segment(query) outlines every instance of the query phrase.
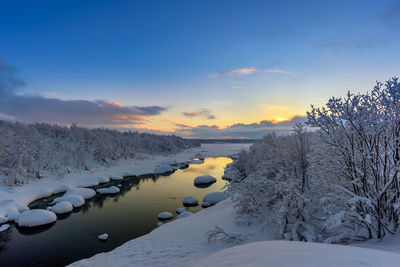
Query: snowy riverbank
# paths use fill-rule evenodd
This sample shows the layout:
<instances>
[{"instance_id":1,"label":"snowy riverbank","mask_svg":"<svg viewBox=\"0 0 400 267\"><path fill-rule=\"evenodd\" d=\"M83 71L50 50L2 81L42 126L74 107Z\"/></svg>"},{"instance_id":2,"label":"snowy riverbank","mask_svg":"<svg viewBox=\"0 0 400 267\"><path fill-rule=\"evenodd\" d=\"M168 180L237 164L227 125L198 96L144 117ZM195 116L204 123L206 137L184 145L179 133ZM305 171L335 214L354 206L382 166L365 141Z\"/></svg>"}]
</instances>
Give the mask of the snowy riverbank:
<instances>
[{"instance_id":1,"label":"snowy riverbank","mask_svg":"<svg viewBox=\"0 0 400 267\"><path fill-rule=\"evenodd\" d=\"M233 155L243 149L247 149L250 144L205 144L200 147L189 149L177 154L173 154L166 156L149 155L145 154L130 160L122 160L110 167L99 166L89 171L78 171L68 174L63 178L56 176L45 177L20 186L14 186L0 185L0 218L6 219L11 222L19 213L28 209L28 204L37 199L49 196L53 194L63 192L73 188L94 186L103 183L109 182L111 177L140 175L154 173L160 166L164 166L176 163L188 162L192 159L199 153L203 156L212 157Z\"/></svg>"}]
</instances>

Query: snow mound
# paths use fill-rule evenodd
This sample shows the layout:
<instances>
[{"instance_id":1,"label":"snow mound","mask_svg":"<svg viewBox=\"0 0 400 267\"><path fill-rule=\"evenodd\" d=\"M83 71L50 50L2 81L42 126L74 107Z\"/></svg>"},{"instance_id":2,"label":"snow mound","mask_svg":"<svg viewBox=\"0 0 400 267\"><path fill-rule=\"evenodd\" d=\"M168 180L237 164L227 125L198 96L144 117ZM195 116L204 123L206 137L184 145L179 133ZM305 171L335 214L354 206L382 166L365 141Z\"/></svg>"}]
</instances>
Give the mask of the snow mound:
<instances>
[{"instance_id":1,"label":"snow mound","mask_svg":"<svg viewBox=\"0 0 400 267\"><path fill-rule=\"evenodd\" d=\"M209 202L203 202L202 205L203 208L206 208L211 206L211 203Z\"/></svg>"},{"instance_id":2,"label":"snow mound","mask_svg":"<svg viewBox=\"0 0 400 267\"><path fill-rule=\"evenodd\" d=\"M104 241L108 239L108 235L109 234L105 233L98 236L98 238L99 240Z\"/></svg>"},{"instance_id":3,"label":"snow mound","mask_svg":"<svg viewBox=\"0 0 400 267\"><path fill-rule=\"evenodd\" d=\"M208 202L212 205L216 205L215 204L228 198L228 194L223 192L213 192L205 195L203 199L203 204L204 202Z\"/></svg>"},{"instance_id":4,"label":"snow mound","mask_svg":"<svg viewBox=\"0 0 400 267\"><path fill-rule=\"evenodd\" d=\"M198 177L194 179L194 184L197 185L203 185L215 183L217 180L216 178L210 175L204 175L202 176L198 176Z\"/></svg>"},{"instance_id":5,"label":"snow mound","mask_svg":"<svg viewBox=\"0 0 400 267\"><path fill-rule=\"evenodd\" d=\"M8 224L4 224L0 226L0 232L7 231L5 230L9 229L10 225Z\"/></svg>"},{"instance_id":6,"label":"snow mound","mask_svg":"<svg viewBox=\"0 0 400 267\"><path fill-rule=\"evenodd\" d=\"M198 203L198 202L197 198L196 198L192 196L186 196L185 198L184 196L183 204L187 206L193 205L197 205Z\"/></svg>"},{"instance_id":7,"label":"snow mound","mask_svg":"<svg viewBox=\"0 0 400 267\"><path fill-rule=\"evenodd\" d=\"M190 212L185 211L185 212L180 213L176 218L176 219L180 219L191 215L194 213Z\"/></svg>"},{"instance_id":8,"label":"snow mound","mask_svg":"<svg viewBox=\"0 0 400 267\"><path fill-rule=\"evenodd\" d=\"M237 246L222 250L207 257L193 266L212 266L216 267L229 266L250 266L254 267L263 266L306 266L310 267L317 266L397 266L400 259L400 255L396 253L385 252L377 250L338 245L334 245L306 242L284 241L264 241L262 242L255 242Z\"/></svg>"},{"instance_id":9,"label":"snow mound","mask_svg":"<svg viewBox=\"0 0 400 267\"><path fill-rule=\"evenodd\" d=\"M73 208L72 204L68 201L63 201L56 203L56 205L48 207L47 206L47 210L49 210L57 214L62 214L70 212L74 209Z\"/></svg>"},{"instance_id":10,"label":"snow mound","mask_svg":"<svg viewBox=\"0 0 400 267\"><path fill-rule=\"evenodd\" d=\"M185 209L181 207L180 207L176 209L176 213L179 214L183 213L184 211L185 213Z\"/></svg>"},{"instance_id":11,"label":"snow mound","mask_svg":"<svg viewBox=\"0 0 400 267\"><path fill-rule=\"evenodd\" d=\"M90 188L75 188L67 191L64 195L64 196L69 195L77 195L82 196L85 200L88 199L92 198L96 195L96 191Z\"/></svg>"},{"instance_id":12,"label":"snow mound","mask_svg":"<svg viewBox=\"0 0 400 267\"><path fill-rule=\"evenodd\" d=\"M124 179L124 177L122 176L114 175L109 178L113 181L119 181Z\"/></svg>"},{"instance_id":13,"label":"snow mound","mask_svg":"<svg viewBox=\"0 0 400 267\"><path fill-rule=\"evenodd\" d=\"M0 216L0 225L7 222L8 220L6 217L2 216Z\"/></svg>"},{"instance_id":14,"label":"snow mound","mask_svg":"<svg viewBox=\"0 0 400 267\"><path fill-rule=\"evenodd\" d=\"M18 226L23 227L30 227L43 225L51 223L56 221L57 220L57 216L52 212L48 210L40 209L32 209L34 210L29 210L22 213L20 215L16 222L18 223Z\"/></svg>"},{"instance_id":15,"label":"snow mound","mask_svg":"<svg viewBox=\"0 0 400 267\"><path fill-rule=\"evenodd\" d=\"M120 189L119 188L115 186L110 186L112 187L105 188L101 188L96 190L98 193L103 194L115 194L120 192Z\"/></svg>"},{"instance_id":16,"label":"snow mound","mask_svg":"<svg viewBox=\"0 0 400 267\"><path fill-rule=\"evenodd\" d=\"M168 212L162 212L158 214L157 218L160 220L168 220L172 218L173 217L172 213Z\"/></svg>"},{"instance_id":17,"label":"snow mound","mask_svg":"<svg viewBox=\"0 0 400 267\"><path fill-rule=\"evenodd\" d=\"M159 174L167 173L172 172L176 169L169 165L157 165L154 169L154 173Z\"/></svg>"},{"instance_id":18,"label":"snow mound","mask_svg":"<svg viewBox=\"0 0 400 267\"><path fill-rule=\"evenodd\" d=\"M68 194L67 195L63 195L65 196L55 198L51 204L57 203L61 202L66 201L70 202L74 208L77 208L83 206L85 202L84 198L80 195Z\"/></svg>"}]
</instances>

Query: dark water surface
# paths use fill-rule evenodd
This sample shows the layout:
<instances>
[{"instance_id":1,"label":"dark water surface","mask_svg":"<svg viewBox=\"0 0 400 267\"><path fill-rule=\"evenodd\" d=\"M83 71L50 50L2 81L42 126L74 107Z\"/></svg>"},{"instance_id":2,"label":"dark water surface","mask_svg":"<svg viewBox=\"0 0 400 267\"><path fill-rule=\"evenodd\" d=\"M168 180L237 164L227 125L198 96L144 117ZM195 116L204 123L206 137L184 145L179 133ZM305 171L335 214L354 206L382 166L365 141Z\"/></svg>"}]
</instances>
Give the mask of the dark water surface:
<instances>
[{"instance_id":1,"label":"dark water surface","mask_svg":"<svg viewBox=\"0 0 400 267\"><path fill-rule=\"evenodd\" d=\"M174 214L177 207L183 207L182 201L185 196L190 195L198 198L200 204L204 195L210 192L220 191L226 183L222 178L225 165L233 161L229 158L221 157L217 158L206 158L204 164L191 164L187 169L179 170L168 176L157 175L142 177L130 177L120 181L104 184L95 188L121 184L121 193L113 196L96 195L93 199L87 200L83 207L75 210L70 214L58 217L57 223L44 227L38 227L31 229L21 228L11 225L10 229L0 233L0 266L63 266L83 258L87 258L101 252L109 251L131 239L147 234L156 227L158 213L168 211ZM194 186L193 181L195 177L208 174L217 178L217 182L206 188L198 188ZM31 203L30 208L45 208L54 196L39 200ZM98 240L97 236L104 233L109 233L109 241L103 242ZM199 206L185 208L194 213L203 208Z\"/></svg>"}]
</instances>

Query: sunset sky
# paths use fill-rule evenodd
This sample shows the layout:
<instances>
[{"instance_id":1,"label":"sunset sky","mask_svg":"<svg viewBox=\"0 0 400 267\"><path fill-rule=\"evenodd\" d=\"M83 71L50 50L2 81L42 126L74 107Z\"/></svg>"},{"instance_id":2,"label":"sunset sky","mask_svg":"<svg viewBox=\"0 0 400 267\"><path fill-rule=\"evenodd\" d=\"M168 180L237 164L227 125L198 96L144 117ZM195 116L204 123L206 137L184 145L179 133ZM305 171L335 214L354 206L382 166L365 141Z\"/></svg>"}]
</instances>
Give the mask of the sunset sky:
<instances>
[{"instance_id":1,"label":"sunset sky","mask_svg":"<svg viewBox=\"0 0 400 267\"><path fill-rule=\"evenodd\" d=\"M384 81L399 74L400 42L400 2L394 1L140 1L14 1L0 4L0 118L28 122L44 121L69 125L72 121L88 127L102 126L118 129L149 131L157 133L175 133L185 137L215 138L259 138L268 130L286 129L301 118L313 103L318 106L325 104L330 96L342 96L349 90L356 92L370 90L376 81Z\"/></svg>"}]
</instances>

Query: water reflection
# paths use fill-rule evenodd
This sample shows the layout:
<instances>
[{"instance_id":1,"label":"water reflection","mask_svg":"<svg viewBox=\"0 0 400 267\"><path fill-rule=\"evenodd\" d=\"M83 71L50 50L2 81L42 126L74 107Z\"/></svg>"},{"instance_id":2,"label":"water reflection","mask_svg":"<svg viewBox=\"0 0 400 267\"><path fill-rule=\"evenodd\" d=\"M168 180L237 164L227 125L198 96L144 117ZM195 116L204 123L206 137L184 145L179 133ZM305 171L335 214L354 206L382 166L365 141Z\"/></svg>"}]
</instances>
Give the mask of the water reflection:
<instances>
[{"instance_id":1,"label":"water reflection","mask_svg":"<svg viewBox=\"0 0 400 267\"><path fill-rule=\"evenodd\" d=\"M112 185L119 186L121 191L115 195L102 195L98 194L93 198L89 200L81 207L66 215L58 215L57 222L49 226L30 229L21 228L13 226L7 231L0 233L0 265L9 266L43 265L48 266L62 266L83 258L89 257L97 253L108 251L133 238L146 234L156 227L157 220L157 214L164 211L169 211L175 215L175 208L183 206L183 197L190 195L197 197L200 205L204 195L210 192L219 191L227 182L221 179L225 165L233 161L229 158L206 158L204 164L193 164L185 169L180 169L168 176L164 175L150 175L135 177L130 177L123 180L100 185L92 188L108 187ZM194 187L194 177L207 174L217 177L217 182L205 188ZM46 208L51 201L60 194L36 201L29 206L32 208ZM107 242L98 242L97 236L103 233L108 233L110 237ZM187 211L195 212L203 208L199 205L194 207L185 207Z\"/></svg>"}]
</instances>

